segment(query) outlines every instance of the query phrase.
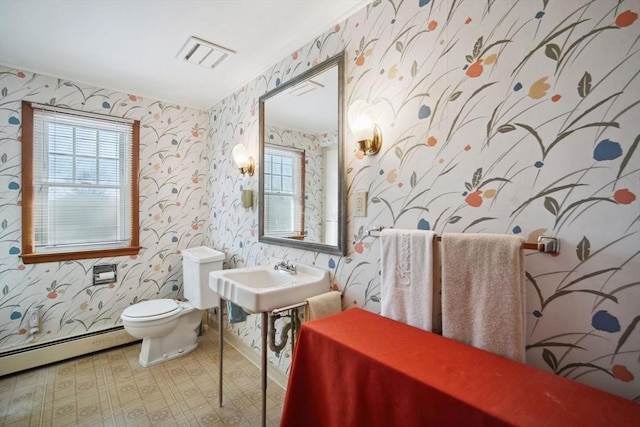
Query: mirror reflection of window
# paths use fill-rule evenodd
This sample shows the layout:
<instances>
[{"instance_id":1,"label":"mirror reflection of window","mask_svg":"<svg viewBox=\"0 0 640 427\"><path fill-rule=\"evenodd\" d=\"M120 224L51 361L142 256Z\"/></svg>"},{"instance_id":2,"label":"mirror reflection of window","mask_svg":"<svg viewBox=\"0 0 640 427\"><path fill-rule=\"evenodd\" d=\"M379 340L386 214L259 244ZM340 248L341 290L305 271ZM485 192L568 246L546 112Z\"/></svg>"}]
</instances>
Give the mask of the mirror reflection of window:
<instances>
[{"instance_id":1,"label":"mirror reflection of window","mask_svg":"<svg viewBox=\"0 0 640 427\"><path fill-rule=\"evenodd\" d=\"M264 159L264 192L265 214L265 231L272 235L300 239L304 238L304 175L305 154L303 150L273 145L266 145Z\"/></svg>"},{"instance_id":2,"label":"mirror reflection of window","mask_svg":"<svg viewBox=\"0 0 640 427\"><path fill-rule=\"evenodd\" d=\"M344 154L342 121L344 98L344 52L313 67L261 96L259 102L260 145L258 206L259 212L259 242L287 246L327 253L344 255L346 246L344 229L346 212ZM300 178L304 186L301 198L304 204L295 205L290 197L266 195L265 186L274 184L265 178L265 158L269 144L304 151L303 170ZM297 219L302 223L298 226L290 227ZM301 213L296 212L297 207L301 209ZM276 199L279 204L276 210Z\"/></svg>"}]
</instances>

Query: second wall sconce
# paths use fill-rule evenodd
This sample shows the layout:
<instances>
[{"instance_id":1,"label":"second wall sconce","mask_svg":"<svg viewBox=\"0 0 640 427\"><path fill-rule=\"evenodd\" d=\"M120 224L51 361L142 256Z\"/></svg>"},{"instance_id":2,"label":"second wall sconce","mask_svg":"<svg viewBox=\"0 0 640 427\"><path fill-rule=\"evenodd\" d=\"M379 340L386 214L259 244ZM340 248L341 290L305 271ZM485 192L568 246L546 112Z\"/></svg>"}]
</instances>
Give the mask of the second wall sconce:
<instances>
[{"instance_id":1,"label":"second wall sconce","mask_svg":"<svg viewBox=\"0 0 640 427\"><path fill-rule=\"evenodd\" d=\"M348 112L348 120L349 126L358 141L359 148L366 155L376 155L380 151L382 144L382 136L380 128L374 121L372 117L372 106L363 100L356 100L350 106Z\"/></svg>"},{"instance_id":2,"label":"second wall sconce","mask_svg":"<svg viewBox=\"0 0 640 427\"><path fill-rule=\"evenodd\" d=\"M248 150L244 144L238 144L233 147L232 154L235 163L243 175L248 173L251 177L254 173L255 167L255 163Z\"/></svg>"}]
</instances>

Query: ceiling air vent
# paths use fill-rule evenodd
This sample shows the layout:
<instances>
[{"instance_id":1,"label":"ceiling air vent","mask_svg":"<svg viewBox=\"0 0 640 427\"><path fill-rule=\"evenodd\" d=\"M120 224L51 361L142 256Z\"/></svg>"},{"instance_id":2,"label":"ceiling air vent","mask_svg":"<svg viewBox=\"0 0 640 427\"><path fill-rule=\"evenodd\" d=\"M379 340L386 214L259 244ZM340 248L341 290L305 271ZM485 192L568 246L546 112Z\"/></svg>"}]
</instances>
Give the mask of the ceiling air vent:
<instances>
[{"instance_id":1,"label":"ceiling air vent","mask_svg":"<svg viewBox=\"0 0 640 427\"><path fill-rule=\"evenodd\" d=\"M235 54L235 52L210 42L192 36L187 41L178 54L177 57L191 63L202 66L206 68L214 68L220 64L225 58L231 54Z\"/></svg>"},{"instance_id":2,"label":"ceiling air vent","mask_svg":"<svg viewBox=\"0 0 640 427\"><path fill-rule=\"evenodd\" d=\"M312 80L307 80L295 86L287 91L290 95L295 96L301 96L310 92L316 89L319 89L325 86L321 84Z\"/></svg>"}]
</instances>

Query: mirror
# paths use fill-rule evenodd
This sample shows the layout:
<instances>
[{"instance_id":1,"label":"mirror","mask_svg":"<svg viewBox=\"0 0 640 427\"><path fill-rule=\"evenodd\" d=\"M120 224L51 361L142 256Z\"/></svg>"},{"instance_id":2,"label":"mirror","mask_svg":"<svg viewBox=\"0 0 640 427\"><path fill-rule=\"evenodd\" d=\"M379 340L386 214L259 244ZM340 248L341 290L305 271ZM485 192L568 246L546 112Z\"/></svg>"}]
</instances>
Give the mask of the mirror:
<instances>
[{"instance_id":1,"label":"mirror","mask_svg":"<svg viewBox=\"0 0 640 427\"><path fill-rule=\"evenodd\" d=\"M343 148L343 94L344 52L325 61L260 97L259 101L260 123L259 241L327 253L344 255L345 249L345 186Z\"/></svg>"}]
</instances>

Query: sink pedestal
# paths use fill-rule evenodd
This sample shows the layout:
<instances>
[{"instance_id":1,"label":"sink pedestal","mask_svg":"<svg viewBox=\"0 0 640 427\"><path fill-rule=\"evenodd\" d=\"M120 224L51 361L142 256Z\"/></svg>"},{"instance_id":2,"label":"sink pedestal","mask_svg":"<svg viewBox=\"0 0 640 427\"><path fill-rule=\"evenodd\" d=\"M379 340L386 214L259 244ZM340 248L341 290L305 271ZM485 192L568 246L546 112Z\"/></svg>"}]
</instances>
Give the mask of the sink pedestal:
<instances>
[{"instance_id":1,"label":"sink pedestal","mask_svg":"<svg viewBox=\"0 0 640 427\"><path fill-rule=\"evenodd\" d=\"M287 274L280 271L274 271L274 267L266 265L210 272L210 288L221 297L218 322L219 326L219 405L222 406L223 388L222 384L223 372L223 309L227 300L238 305L248 312L262 315L262 360L261 366L262 404L262 427L266 426L267 354L267 344L269 327L268 320L269 313L296 308L302 306L307 298L315 296L330 290L329 272L317 267L300 264L296 267L295 274Z\"/></svg>"},{"instance_id":2,"label":"sink pedestal","mask_svg":"<svg viewBox=\"0 0 640 427\"><path fill-rule=\"evenodd\" d=\"M262 328L261 341L261 380L262 400L261 423L261 427L266 427L266 412L267 370L267 349L268 327L268 312L262 312L261 315ZM219 407L223 407L223 346L224 340L223 336L224 328L223 324L224 314L223 310L226 304L225 300L221 298L218 313L219 352Z\"/></svg>"}]
</instances>

